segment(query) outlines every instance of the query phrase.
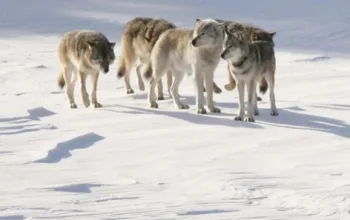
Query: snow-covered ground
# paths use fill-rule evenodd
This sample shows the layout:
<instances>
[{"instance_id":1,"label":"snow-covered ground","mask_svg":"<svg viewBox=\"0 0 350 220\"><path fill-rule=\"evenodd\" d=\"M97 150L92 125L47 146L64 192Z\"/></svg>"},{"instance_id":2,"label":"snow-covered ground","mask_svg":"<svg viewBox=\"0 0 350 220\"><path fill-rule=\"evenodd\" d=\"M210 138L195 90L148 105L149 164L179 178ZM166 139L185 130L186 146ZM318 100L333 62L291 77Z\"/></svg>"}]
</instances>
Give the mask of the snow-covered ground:
<instances>
[{"instance_id":1,"label":"snow-covered ground","mask_svg":"<svg viewBox=\"0 0 350 220\"><path fill-rule=\"evenodd\" d=\"M345 220L350 219L350 30L350 0L321 1L317 0L244 0L240 1L226 0L178 0L174 1L148 0L71 0L67 1L45 0L0 0L0 219L14 220L33 219L105 220L110 219L155 219L246 220L250 219L279 220ZM279 117L269 116L269 100L267 95L262 96L260 115L256 117L256 123L237 122L233 120L238 108L237 90L214 95L215 102L222 110L222 114L196 115L194 108L194 93L192 79L186 76L180 88L181 95L190 106L189 110L175 110L168 97L159 103L159 110L147 107L146 92L138 92L134 70L132 76L133 95L125 95L123 79L116 79L117 58L109 74L100 76L98 99L105 107L97 109L83 107L78 88L75 95L79 109L72 110L68 108L66 94L55 86L59 68L56 50L61 35L66 31L81 28L95 29L103 32L112 40L119 41L121 31L126 22L136 16L150 16L167 18L182 27L193 27L195 18L212 17L250 22L272 31L277 31L276 40L277 71L276 76L276 95ZM227 79L226 64L222 61L216 71L215 80L222 88ZM118 57L120 49L117 45L115 50Z\"/></svg>"}]
</instances>

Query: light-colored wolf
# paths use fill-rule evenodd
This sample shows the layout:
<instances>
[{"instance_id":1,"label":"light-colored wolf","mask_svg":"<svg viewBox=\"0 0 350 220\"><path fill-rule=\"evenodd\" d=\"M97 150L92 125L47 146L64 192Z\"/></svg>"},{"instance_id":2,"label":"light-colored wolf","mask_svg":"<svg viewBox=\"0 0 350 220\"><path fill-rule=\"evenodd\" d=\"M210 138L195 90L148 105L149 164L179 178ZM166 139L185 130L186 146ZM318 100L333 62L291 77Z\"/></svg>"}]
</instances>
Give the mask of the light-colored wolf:
<instances>
[{"instance_id":1,"label":"light-colored wolf","mask_svg":"<svg viewBox=\"0 0 350 220\"><path fill-rule=\"evenodd\" d=\"M121 39L121 49L120 64L117 73L118 78L124 77L125 85L127 94L131 94L135 91L131 88L130 81L130 73L136 63L136 68L138 87L142 92L145 88L144 83L140 72L143 65L149 61L151 52L160 35L165 31L169 29L174 29L176 25L164 19L157 19L149 17L136 17L129 21L128 21L124 28ZM157 84L157 100L164 100L163 89L163 84L161 78ZM171 70L167 71L167 83L169 95L171 96L170 89L173 78ZM214 83L214 92L220 93L221 89Z\"/></svg>"},{"instance_id":2,"label":"light-colored wolf","mask_svg":"<svg viewBox=\"0 0 350 220\"><path fill-rule=\"evenodd\" d=\"M165 31L160 37L152 50L150 62L147 64L144 76L150 78L150 85L148 93L148 100L150 107L154 108L158 107L155 96L155 88L156 84L167 71L172 70L174 81L171 87L171 93L175 106L180 109L189 109L188 105L181 103L179 99L178 88L184 76L184 71L190 75L194 73L196 89L196 101L197 113L204 114L207 112L204 106L204 92L203 79L206 87L207 97L207 107L210 112L220 112L220 109L214 106L213 99L213 82L214 72L220 60L220 56L223 49L224 35L224 23L220 23L213 19L196 19L196 24L194 29L182 29L178 28Z\"/></svg>"},{"instance_id":3,"label":"light-colored wolf","mask_svg":"<svg viewBox=\"0 0 350 220\"><path fill-rule=\"evenodd\" d=\"M103 107L97 100L96 94L99 74L100 70L107 74L109 71L109 67L114 61L115 57L114 50L115 42L110 42L102 33L92 30L74 30L76 31L71 31L64 34L58 48L58 54L61 67L61 71L58 78L58 85L62 90L66 84L66 92L69 100L70 108L77 108L74 98L74 88L78 77L80 81L80 87L83 103L85 107L89 107L90 103L89 97L86 88L86 79L89 75L92 80L92 88L91 99L92 105L96 108Z\"/></svg>"},{"instance_id":4,"label":"light-colored wolf","mask_svg":"<svg viewBox=\"0 0 350 220\"><path fill-rule=\"evenodd\" d=\"M235 118L235 120L243 120L250 122L254 122L255 120L253 115L258 115L259 113L257 105L256 83L264 77L267 81L270 88L270 93L271 115L276 116L278 114L275 102L275 96L274 92L276 63L274 49L274 45L269 42L260 40L252 42L246 38L242 25L240 29L236 29L232 32L226 28L225 30L227 37L225 41L224 51L221 55L222 59L229 61L230 72L237 82L239 97L239 110L238 114ZM247 116L244 120L245 109L244 111L244 95L245 85L247 85L248 97L248 111Z\"/></svg>"}]
</instances>

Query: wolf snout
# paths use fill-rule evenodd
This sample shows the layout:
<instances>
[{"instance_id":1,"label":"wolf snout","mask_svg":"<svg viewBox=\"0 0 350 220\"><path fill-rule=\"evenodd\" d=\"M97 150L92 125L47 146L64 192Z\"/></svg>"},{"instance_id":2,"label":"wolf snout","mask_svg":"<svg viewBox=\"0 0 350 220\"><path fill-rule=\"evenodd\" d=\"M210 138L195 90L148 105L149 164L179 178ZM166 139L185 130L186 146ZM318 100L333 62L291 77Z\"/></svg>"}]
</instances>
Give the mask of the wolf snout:
<instances>
[{"instance_id":1,"label":"wolf snout","mask_svg":"<svg viewBox=\"0 0 350 220\"><path fill-rule=\"evenodd\" d=\"M106 73L110 72L109 71L109 66L107 66L103 68L103 72Z\"/></svg>"},{"instance_id":2,"label":"wolf snout","mask_svg":"<svg viewBox=\"0 0 350 220\"><path fill-rule=\"evenodd\" d=\"M221 56L222 59L225 59L225 53L222 53Z\"/></svg>"}]
</instances>

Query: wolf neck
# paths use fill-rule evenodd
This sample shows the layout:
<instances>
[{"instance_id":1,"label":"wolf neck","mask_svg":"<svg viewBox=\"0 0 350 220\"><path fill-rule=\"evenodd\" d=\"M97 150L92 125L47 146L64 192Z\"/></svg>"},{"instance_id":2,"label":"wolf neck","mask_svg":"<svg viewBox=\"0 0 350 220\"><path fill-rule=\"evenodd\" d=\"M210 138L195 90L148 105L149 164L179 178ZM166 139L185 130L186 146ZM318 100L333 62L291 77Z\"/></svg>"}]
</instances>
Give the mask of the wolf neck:
<instances>
[{"instance_id":1,"label":"wolf neck","mask_svg":"<svg viewBox=\"0 0 350 220\"><path fill-rule=\"evenodd\" d=\"M233 62L232 63L233 66L237 68L242 67L246 60L247 60L248 56L246 55L244 55L239 61Z\"/></svg>"}]
</instances>

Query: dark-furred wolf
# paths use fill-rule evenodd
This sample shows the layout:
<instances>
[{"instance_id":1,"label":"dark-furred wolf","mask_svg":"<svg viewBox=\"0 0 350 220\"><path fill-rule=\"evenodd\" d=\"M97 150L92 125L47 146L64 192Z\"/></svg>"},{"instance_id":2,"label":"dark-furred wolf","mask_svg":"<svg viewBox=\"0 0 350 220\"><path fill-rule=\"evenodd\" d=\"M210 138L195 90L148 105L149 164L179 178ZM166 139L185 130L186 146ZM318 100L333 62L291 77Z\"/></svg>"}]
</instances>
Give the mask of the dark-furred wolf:
<instances>
[{"instance_id":1,"label":"dark-furred wolf","mask_svg":"<svg viewBox=\"0 0 350 220\"><path fill-rule=\"evenodd\" d=\"M271 115L276 116L278 114L275 102L275 96L274 92L275 78L276 63L274 49L274 45L266 41L260 40L252 42L248 40L242 27L237 26L237 28L233 31L226 29L225 30L227 36L225 42L224 51L221 55L222 59L229 61L229 71L236 81L239 95L239 110L238 114L235 118L235 120L244 120L250 122L255 122L254 116L259 114L257 103L256 86L257 82L264 77L266 80L270 88L270 93ZM248 96L248 106L247 117L244 118L245 113L244 102L244 95L245 85L247 86Z\"/></svg>"}]
</instances>

